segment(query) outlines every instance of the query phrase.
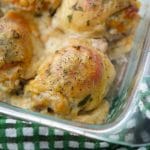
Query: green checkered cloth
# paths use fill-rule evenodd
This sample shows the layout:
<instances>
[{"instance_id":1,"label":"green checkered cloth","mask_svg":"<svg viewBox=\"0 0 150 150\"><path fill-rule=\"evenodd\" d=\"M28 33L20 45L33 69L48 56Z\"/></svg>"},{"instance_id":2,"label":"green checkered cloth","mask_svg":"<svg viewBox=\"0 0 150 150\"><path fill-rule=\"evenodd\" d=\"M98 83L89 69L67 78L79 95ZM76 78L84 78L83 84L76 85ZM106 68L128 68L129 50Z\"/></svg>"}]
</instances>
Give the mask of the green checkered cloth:
<instances>
[{"instance_id":1,"label":"green checkered cloth","mask_svg":"<svg viewBox=\"0 0 150 150\"><path fill-rule=\"evenodd\" d=\"M99 149L106 150L106 149L113 150L126 150L131 149L133 150L133 148L125 147L119 145L108 143L103 141L95 140L81 136L67 132L56 129L45 127L38 124L34 123L27 122L4 117L5 116L0 116L0 149L5 150L38 150L69 149ZM146 77L142 83L141 86L139 93L138 92L140 100L141 99L138 107L140 112L142 112L142 116L147 118L150 119L150 78ZM144 150L150 150L150 147L140 147L135 149ZM134 126L132 125L134 121L131 120L131 122L130 127ZM121 135L117 134L119 135L114 135L119 137ZM121 136L123 138L124 138L122 134Z\"/></svg>"},{"instance_id":2,"label":"green checkered cloth","mask_svg":"<svg viewBox=\"0 0 150 150\"><path fill-rule=\"evenodd\" d=\"M122 146L114 145L116 144L111 144L101 141L91 139L87 138L59 130L45 127L39 125L34 123L29 123L17 120L9 119L1 116L0 121L0 149L9 150L35 150L62 149L105 149L109 148L111 150L116 150L122 148Z\"/></svg>"}]
</instances>

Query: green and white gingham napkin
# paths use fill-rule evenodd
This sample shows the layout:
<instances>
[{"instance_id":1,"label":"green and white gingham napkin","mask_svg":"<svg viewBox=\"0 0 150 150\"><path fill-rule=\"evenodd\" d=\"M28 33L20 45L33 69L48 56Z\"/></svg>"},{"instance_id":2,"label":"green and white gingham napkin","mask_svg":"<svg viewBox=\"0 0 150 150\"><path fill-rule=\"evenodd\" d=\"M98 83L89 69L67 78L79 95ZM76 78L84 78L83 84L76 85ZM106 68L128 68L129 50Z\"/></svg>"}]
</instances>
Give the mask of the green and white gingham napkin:
<instances>
[{"instance_id":1,"label":"green and white gingham napkin","mask_svg":"<svg viewBox=\"0 0 150 150\"><path fill-rule=\"evenodd\" d=\"M1 120L0 125L0 149L7 150L39 150L68 149L101 149L106 149L108 148L114 150L122 150L119 148L123 147L113 144L111 144L101 141L89 139L82 136L74 135L60 130L44 127L34 123L29 123L17 120L10 119L2 117L0 119Z\"/></svg>"},{"instance_id":2,"label":"green and white gingham napkin","mask_svg":"<svg viewBox=\"0 0 150 150\"><path fill-rule=\"evenodd\" d=\"M18 120L16 120L4 117L5 116L0 116L0 149L5 150L36 150L67 149L99 149L106 150L104 149L115 150L121 150L132 149L134 148L125 147L118 145L112 144L105 142L91 139L81 136L80 136L70 133L56 129L48 128L35 123L31 123ZM143 117L149 119L150 119L150 77L145 77L143 80L139 93L140 102L138 107L141 112ZM150 150L150 147L140 147L135 149L144 150Z\"/></svg>"}]
</instances>

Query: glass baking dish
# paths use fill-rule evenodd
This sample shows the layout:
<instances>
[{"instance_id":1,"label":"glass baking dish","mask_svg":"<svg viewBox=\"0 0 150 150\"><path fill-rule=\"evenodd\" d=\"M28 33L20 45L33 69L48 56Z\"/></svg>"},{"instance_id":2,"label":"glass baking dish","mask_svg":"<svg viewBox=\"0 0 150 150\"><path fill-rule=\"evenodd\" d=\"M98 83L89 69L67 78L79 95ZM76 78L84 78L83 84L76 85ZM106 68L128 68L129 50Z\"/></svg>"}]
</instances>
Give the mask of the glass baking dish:
<instances>
[{"instance_id":1,"label":"glass baking dish","mask_svg":"<svg viewBox=\"0 0 150 150\"><path fill-rule=\"evenodd\" d=\"M123 65L126 66L119 69L125 68L122 70L117 71L123 75L117 74L122 77L121 82L113 85L113 90L110 91L107 97L110 102L112 102L111 108L105 124L101 125L89 125L65 120L33 112L12 106L8 104L4 103L0 103L0 113L13 117L28 121L32 121L49 127L53 127L65 130L96 139L102 140L114 143L132 146L146 145L150 144L150 136L146 140L142 138L138 138L142 135L138 134L137 133L139 125L143 124L141 128L142 128L144 132L144 126L148 123L143 121L138 111L137 110L139 99L137 98L137 94L139 90L140 83L145 75L150 76L150 71L148 71L150 67L150 8L150 0L140 0L142 4L141 11L140 9L141 20L137 30L131 52L128 58L128 62ZM148 133L150 135L150 129Z\"/></svg>"}]
</instances>

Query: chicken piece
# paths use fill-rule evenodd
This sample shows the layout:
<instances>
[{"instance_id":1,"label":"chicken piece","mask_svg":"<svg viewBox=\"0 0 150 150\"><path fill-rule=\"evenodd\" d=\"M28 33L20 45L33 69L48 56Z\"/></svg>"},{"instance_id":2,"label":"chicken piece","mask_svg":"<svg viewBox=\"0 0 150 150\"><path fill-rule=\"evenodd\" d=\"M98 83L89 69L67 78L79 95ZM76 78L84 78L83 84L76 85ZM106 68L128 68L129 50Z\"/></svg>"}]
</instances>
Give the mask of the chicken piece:
<instances>
[{"instance_id":1,"label":"chicken piece","mask_svg":"<svg viewBox=\"0 0 150 150\"><path fill-rule=\"evenodd\" d=\"M32 58L32 50L33 48L30 28L27 22L23 17L18 14L14 12L8 12L4 17L0 19L0 91L5 92L9 92L11 91L18 86L20 79L25 77L24 76L27 68L28 68Z\"/></svg>"},{"instance_id":2,"label":"chicken piece","mask_svg":"<svg viewBox=\"0 0 150 150\"><path fill-rule=\"evenodd\" d=\"M19 77L20 79L22 77L25 70L28 66L31 60L32 56L32 45L29 26L26 21L22 17L17 14L11 12L6 15L0 20L0 86L2 91L11 91L14 87L18 85L19 81Z\"/></svg>"},{"instance_id":3,"label":"chicken piece","mask_svg":"<svg viewBox=\"0 0 150 150\"><path fill-rule=\"evenodd\" d=\"M107 32L108 30L106 38L107 36L108 41L112 42L112 44L115 43L113 42L121 39L124 38L124 37L129 35L133 35L139 22L140 18L139 14L138 13L138 5L136 6L131 6L125 9L124 9L121 11L114 14L106 20Z\"/></svg>"},{"instance_id":4,"label":"chicken piece","mask_svg":"<svg viewBox=\"0 0 150 150\"><path fill-rule=\"evenodd\" d=\"M86 47L81 45L72 45L55 52L53 55L50 55L40 68L35 79L29 82L25 89L25 93L27 97L31 97L32 103L31 109L37 111L41 112L46 110L47 112L55 114L68 119L73 119L77 117L81 112L91 111L99 107L103 100L103 99L107 92L109 87L113 80L115 76L115 70L113 66L107 57L102 53L93 48Z\"/></svg>"},{"instance_id":5,"label":"chicken piece","mask_svg":"<svg viewBox=\"0 0 150 150\"><path fill-rule=\"evenodd\" d=\"M131 5L135 5L136 1L137 0L63 0L62 4L60 8L57 12L55 17L53 21L54 26L56 26L62 29L67 32L67 31L72 32L83 33L87 34L101 35L105 33L105 28L106 20L113 14Z\"/></svg>"},{"instance_id":6,"label":"chicken piece","mask_svg":"<svg viewBox=\"0 0 150 150\"><path fill-rule=\"evenodd\" d=\"M53 14L58 6L60 5L61 0L2 0L2 2L15 4L17 6L25 10L30 11L38 12L42 10L49 10L51 14Z\"/></svg>"},{"instance_id":7,"label":"chicken piece","mask_svg":"<svg viewBox=\"0 0 150 150\"><path fill-rule=\"evenodd\" d=\"M131 49L133 41L135 31L139 22L140 18L140 17L138 14L138 8L133 6L131 6L121 11L120 12L113 15L106 21L107 27L108 32L107 33L105 37L106 37L109 44L109 46L108 55L109 55L111 59L116 59L121 57L126 53L128 53Z\"/></svg>"}]
</instances>

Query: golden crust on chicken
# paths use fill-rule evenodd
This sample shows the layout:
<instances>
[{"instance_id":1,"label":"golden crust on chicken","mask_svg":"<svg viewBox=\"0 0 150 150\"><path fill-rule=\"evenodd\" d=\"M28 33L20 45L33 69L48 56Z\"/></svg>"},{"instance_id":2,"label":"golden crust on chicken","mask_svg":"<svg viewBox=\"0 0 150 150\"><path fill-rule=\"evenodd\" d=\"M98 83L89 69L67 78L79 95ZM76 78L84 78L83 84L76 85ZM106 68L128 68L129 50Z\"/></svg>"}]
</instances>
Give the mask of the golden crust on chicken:
<instances>
[{"instance_id":1,"label":"golden crust on chicken","mask_svg":"<svg viewBox=\"0 0 150 150\"><path fill-rule=\"evenodd\" d=\"M137 5L136 0L106 0L108 1L102 0L63 0L62 4L59 10L58 10L54 19L54 25L59 27L65 31L68 31L82 33L80 32L89 33L100 34L104 34L105 30L106 21L109 17L115 13L120 11L132 5Z\"/></svg>"},{"instance_id":2,"label":"golden crust on chicken","mask_svg":"<svg viewBox=\"0 0 150 150\"><path fill-rule=\"evenodd\" d=\"M61 0L2 0L2 2L7 3L11 3L17 6L18 7L28 11L33 11L38 12L44 10L49 10L51 14L52 13L56 10L55 9L60 5Z\"/></svg>"},{"instance_id":3,"label":"golden crust on chicken","mask_svg":"<svg viewBox=\"0 0 150 150\"><path fill-rule=\"evenodd\" d=\"M30 18L25 17L24 15L18 12L14 11L8 11L0 20L0 87L2 91L11 92L12 90L16 90L20 82L20 80L27 80L31 78L36 74L36 70L38 66L39 56L40 54L41 56L41 49L44 48L42 45L37 32L36 27Z\"/></svg>"},{"instance_id":4,"label":"golden crust on chicken","mask_svg":"<svg viewBox=\"0 0 150 150\"><path fill-rule=\"evenodd\" d=\"M23 78L26 69L30 63L31 62L32 54L32 45L30 33L30 29L26 20L21 17L20 15L13 12L10 12L2 18L1 17L0 24L0 84L1 90L8 91L12 90L18 83L20 78Z\"/></svg>"},{"instance_id":5,"label":"golden crust on chicken","mask_svg":"<svg viewBox=\"0 0 150 150\"><path fill-rule=\"evenodd\" d=\"M134 33L137 26L140 18L138 12L138 8L135 6L131 6L127 8L114 14L107 19L106 22L107 31L109 31L106 33L110 35L108 36L106 36L109 41L114 41L118 39L118 40L124 37L124 36L133 35L133 33Z\"/></svg>"},{"instance_id":6,"label":"golden crust on chicken","mask_svg":"<svg viewBox=\"0 0 150 150\"><path fill-rule=\"evenodd\" d=\"M106 21L107 29L108 32L107 33L105 36L106 38L109 42L109 48L108 53L111 58L111 59L115 59L119 58L123 54L129 52L131 49L134 36L134 34L140 19L140 17L138 13L138 5L137 7L133 6L131 6L119 12L114 14Z\"/></svg>"},{"instance_id":7,"label":"golden crust on chicken","mask_svg":"<svg viewBox=\"0 0 150 150\"><path fill-rule=\"evenodd\" d=\"M27 85L25 90L27 95L32 97L32 109L37 111L46 110L57 114L65 118L72 119L79 115L81 111L91 111L99 107L109 87L113 80L115 75L115 71L113 66L109 60L105 55L98 51L81 45L76 45L72 46L68 46L58 51L53 55L48 58L40 68L36 77L34 80L30 81L29 85Z\"/></svg>"}]
</instances>

